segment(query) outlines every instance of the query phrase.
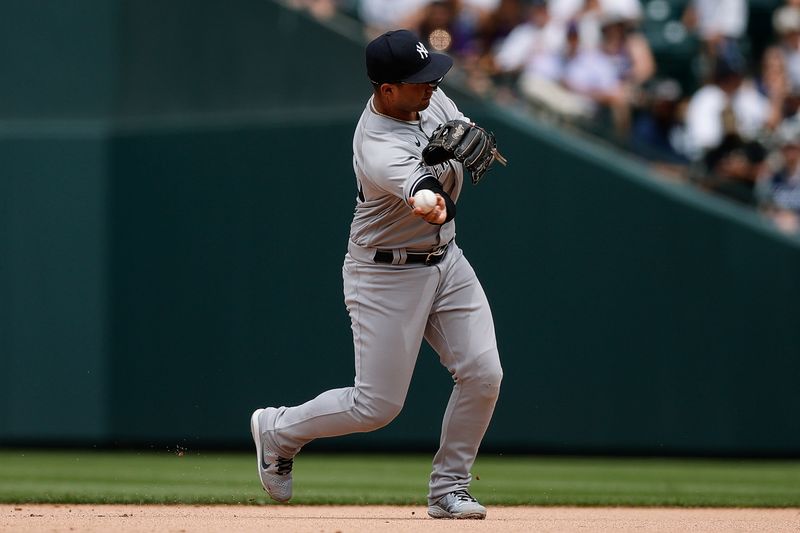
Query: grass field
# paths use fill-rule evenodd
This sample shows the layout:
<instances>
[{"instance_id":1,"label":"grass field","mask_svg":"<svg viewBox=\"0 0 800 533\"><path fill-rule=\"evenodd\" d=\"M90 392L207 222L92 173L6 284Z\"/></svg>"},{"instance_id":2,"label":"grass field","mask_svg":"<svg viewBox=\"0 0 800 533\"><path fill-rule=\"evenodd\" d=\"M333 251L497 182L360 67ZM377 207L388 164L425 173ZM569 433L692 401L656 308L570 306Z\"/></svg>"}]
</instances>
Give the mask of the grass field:
<instances>
[{"instance_id":1,"label":"grass field","mask_svg":"<svg viewBox=\"0 0 800 533\"><path fill-rule=\"evenodd\" d=\"M800 507L800 461L712 460L536 457L484 455L474 465L472 491L485 505L706 506ZM254 453L162 453L98 451L52 451L0 450L0 503L130 503L241 504L269 502L257 480ZM295 496L292 501L298 504L424 504L431 457L418 455L343 455L304 453L295 462Z\"/></svg>"}]
</instances>

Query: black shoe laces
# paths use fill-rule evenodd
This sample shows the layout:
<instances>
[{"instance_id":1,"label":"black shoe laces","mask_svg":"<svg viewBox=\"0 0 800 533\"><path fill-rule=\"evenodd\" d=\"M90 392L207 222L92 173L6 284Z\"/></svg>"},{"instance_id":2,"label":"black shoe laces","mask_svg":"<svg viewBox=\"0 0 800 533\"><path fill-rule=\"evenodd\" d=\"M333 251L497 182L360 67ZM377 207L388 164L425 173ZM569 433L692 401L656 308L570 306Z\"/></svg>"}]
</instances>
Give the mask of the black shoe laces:
<instances>
[{"instance_id":1,"label":"black shoe laces","mask_svg":"<svg viewBox=\"0 0 800 533\"><path fill-rule=\"evenodd\" d=\"M452 492L453 494L458 501L465 502L477 502L477 500L469 494L467 490L463 489Z\"/></svg>"},{"instance_id":2,"label":"black shoe laces","mask_svg":"<svg viewBox=\"0 0 800 533\"><path fill-rule=\"evenodd\" d=\"M293 459L289 458L278 457L276 461L276 468L277 474L282 475L286 475L292 471L293 463Z\"/></svg>"}]
</instances>

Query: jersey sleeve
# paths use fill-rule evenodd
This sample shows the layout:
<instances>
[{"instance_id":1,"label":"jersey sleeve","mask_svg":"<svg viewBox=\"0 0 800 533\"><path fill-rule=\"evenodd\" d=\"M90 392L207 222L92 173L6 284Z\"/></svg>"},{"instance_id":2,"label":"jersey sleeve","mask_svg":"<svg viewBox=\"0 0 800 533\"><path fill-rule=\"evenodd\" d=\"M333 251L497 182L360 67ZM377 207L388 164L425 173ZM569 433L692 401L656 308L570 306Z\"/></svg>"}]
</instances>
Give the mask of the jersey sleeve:
<instances>
[{"instance_id":1,"label":"jersey sleeve","mask_svg":"<svg viewBox=\"0 0 800 533\"><path fill-rule=\"evenodd\" d=\"M421 154L413 142L412 140L407 143L398 142L390 143L383 143L379 146L375 146L372 153L377 155L369 159L365 171L365 178L369 183L370 187L395 196L405 201L418 182L426 177L431 175L430 170L421 162ZM371 150L370 146L365 149Z\"/></svg>"},{"instance_id":2,"label":"jersey sleeve","mask_svg":"<svg viewBox=\"0 0 800 533\"><path fill-rule=\"evenodd\" d=\"M403 198L408 204L408 200L417 190L418 185L423 181L429 178L431 179L435 179L429 168L420 161L416 169L414 169L405 182L403 188Z\"/></svg>"}]
</instances>

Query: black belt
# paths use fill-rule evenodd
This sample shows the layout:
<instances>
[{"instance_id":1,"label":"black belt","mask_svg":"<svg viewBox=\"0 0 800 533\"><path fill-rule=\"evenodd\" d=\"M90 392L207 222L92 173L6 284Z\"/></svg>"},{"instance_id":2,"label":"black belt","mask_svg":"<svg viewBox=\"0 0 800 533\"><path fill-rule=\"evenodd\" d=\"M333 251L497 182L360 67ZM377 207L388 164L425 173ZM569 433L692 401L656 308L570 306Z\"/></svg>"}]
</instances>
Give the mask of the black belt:
<instances>
[{"instance_id":1,"label":"black belt","mask_svg":"<svg viewBox=\"0 0 800 533\"><path fill-rule=\"evenodd\" d=\"M406 257L405 264L422 263L426 265L434 265L438 263L444 258L448 245L445 245L430 252L407 252ZM373 259L375 263L387 263L392 264L394 261L394 254L392 250L377 250Z\"/></svg>"}]
</instances>

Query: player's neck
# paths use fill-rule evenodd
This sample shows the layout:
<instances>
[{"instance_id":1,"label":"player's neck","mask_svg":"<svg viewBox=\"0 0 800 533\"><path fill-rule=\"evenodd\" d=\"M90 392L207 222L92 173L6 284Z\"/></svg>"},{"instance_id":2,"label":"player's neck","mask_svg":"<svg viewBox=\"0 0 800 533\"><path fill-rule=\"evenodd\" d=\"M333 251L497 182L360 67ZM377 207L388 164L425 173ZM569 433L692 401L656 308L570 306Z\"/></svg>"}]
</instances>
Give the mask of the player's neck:
<instances>
[{"instance_id":1,"label":"player's neck","mask_svg":"<svg viewBox=\"0 0 800 533\"><path fill-rule=\"evenodd\" d=\"M417 111L405 112L395 109L385 103L381 98L376 95L374 95L372 99L372 104L373 110L377 113L397 120L409 122L414 122L419 120L419 114Z\"/></svg>"}]
</instances>

